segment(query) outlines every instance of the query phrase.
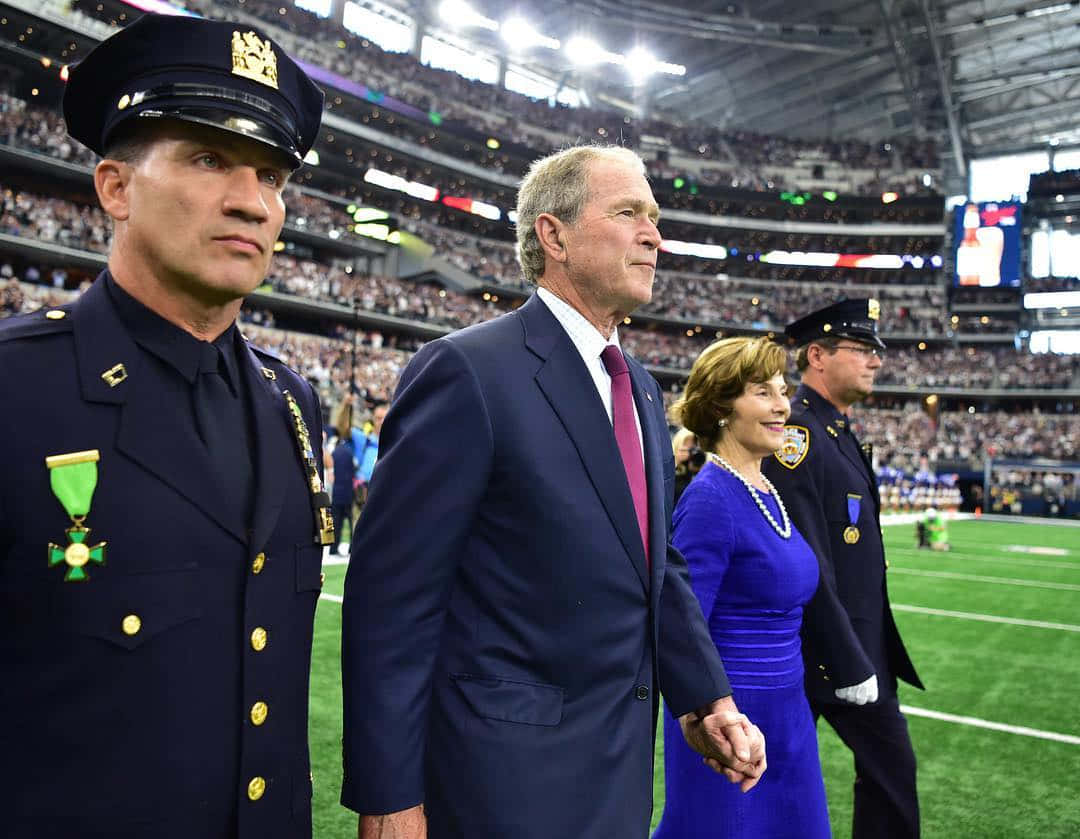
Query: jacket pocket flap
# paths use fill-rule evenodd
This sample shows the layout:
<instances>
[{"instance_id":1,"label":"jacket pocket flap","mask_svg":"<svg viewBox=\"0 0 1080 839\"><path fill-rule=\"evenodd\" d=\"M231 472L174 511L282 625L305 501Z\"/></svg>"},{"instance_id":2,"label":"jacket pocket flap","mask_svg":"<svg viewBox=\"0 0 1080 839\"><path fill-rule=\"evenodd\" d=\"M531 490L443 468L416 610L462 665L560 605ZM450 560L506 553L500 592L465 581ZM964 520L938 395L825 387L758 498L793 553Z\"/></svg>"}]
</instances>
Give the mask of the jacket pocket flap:
<instances>
[{"instance_id":1,"label":"jacket pocket flap","mask_svg":"<svg viewBox=\"0 0 1080 839\"><path fill-rule=\"evenodd\" d=\"M197 570L176 571L122 576L61 586L53 601L54 624L65 631L101 639L131 651L160 633L200 617L202 610L197 584Z\"/></svg>"},{"instance_id":2,"label":"jacket pocket flap","mask_svg":"<svg viewBox=\"0 0 1080 839\"><path fill-rule=\"evenodd\" d=\"M564 692L561 687L466 674L450 674L466 702L478 716L510 722L546 726L555 726L561 721Z\"/></svg>"}]
</instances>

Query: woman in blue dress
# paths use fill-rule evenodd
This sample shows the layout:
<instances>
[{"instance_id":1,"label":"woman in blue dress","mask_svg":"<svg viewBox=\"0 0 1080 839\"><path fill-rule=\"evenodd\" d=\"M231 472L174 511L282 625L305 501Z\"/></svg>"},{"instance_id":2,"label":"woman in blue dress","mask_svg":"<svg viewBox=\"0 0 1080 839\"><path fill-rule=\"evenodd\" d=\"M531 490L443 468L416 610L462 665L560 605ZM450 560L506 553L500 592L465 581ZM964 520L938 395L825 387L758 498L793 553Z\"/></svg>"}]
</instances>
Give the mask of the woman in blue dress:
<instances>
[{"instance_id":1,"label":"woman in blue dress","mask_svg":"<svg viewBox=\"0 0 1080 839\"><path fill-rule=\"evenodd\" d=\"M672 542L688 561L692 584L729 677L739 709L759 726L767 740L768 768L757 785L746 794L709 769L685 743L677 721L666 715L664 733L666 798L663 817L653 839L827 839L831 835L814 722L805 694L799 632L803 606L817 589L818 563L811 549L792 524L780 498L761 472L761 460L783 446L784 424L791 412L784 377L786 350L769 340L739 337L719 341L708 347L694 363L684 394L672 409L677 420L696 435L710 459L684 492L674 512Z\"/></svg>"}]
</instances>

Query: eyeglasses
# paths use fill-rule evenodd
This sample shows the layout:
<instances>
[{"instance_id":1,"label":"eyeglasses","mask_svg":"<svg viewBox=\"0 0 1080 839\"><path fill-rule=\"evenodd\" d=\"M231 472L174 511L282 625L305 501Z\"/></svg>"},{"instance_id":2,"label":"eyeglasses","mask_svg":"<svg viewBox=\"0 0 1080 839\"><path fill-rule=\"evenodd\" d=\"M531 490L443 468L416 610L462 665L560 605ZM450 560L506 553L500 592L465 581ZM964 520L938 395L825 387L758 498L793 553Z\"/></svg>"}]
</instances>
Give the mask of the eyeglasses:
<instances>
[{"instance_id":1,"label":"eyeglasses","mask_svg":"<svg viewBox=\"0 0 1080 839\"><path fill-rule=\"evenodd\" d=\"M861 346L841 345L834 348L838 350L842 349L858 353L865 358L873 356L883 360L885 356L885 350L875 347Z\"/></svg>"}]
</instances>

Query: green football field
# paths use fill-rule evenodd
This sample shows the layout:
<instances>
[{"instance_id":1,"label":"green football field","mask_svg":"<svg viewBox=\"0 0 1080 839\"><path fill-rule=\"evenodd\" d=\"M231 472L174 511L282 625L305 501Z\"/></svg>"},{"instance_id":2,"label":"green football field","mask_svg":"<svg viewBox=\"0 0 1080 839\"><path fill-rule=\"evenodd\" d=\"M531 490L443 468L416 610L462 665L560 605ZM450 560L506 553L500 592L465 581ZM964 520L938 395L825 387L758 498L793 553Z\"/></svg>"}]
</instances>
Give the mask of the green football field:
<instances>
[{"instance_id":1,"label":"green football field","mask_svg":"<svg viewBox=\"0 0 1080 839\"><path fill-rule=\"evenodd\" d=\"M950 524L951 554L915 550L912 525L886 526L890 593L900 630L927 689L900 688L919 762L919 784L924 836L945 839L1006 839L1033 836L1043 839L1080 838L1080 527L963 520ZM342 593L345 567L327 565L324 595L317 612L311 687L310 737L315 785L314 813L315 837L355 837L356 817L338 804L341 773L340 604L331 598ZM850 835L852 769L850 755L823 721L818 732L835 837ZM662 751L658 742L653 824L658 821L664 802Z\"/></svg>"}]
</instances>

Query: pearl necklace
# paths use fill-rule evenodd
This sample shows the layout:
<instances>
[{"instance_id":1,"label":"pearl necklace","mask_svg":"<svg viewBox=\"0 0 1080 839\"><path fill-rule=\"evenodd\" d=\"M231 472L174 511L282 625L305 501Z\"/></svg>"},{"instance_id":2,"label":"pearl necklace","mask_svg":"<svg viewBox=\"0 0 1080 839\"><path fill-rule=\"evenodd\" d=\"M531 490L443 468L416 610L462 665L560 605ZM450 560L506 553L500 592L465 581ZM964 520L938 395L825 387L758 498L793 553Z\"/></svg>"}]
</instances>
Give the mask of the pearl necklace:
<instances>
[{"instance_id":1,"label":"pearl necklace","mask_svg":"<svg viewBox=\"0 0 1080 839\"><path fill-rule=\"evenodd\" d=\"M745 476L738 471L721 456L710 451L707 456L712 462L728 471L744 484L759 509L778 535L784 539L789 539L792 531L791 522L781 498L770 481L763 474L761 477L769 491L776 500L783 523L783 527L777 522L760 496L758 491Z\"/></svg>"}]
</instances>

